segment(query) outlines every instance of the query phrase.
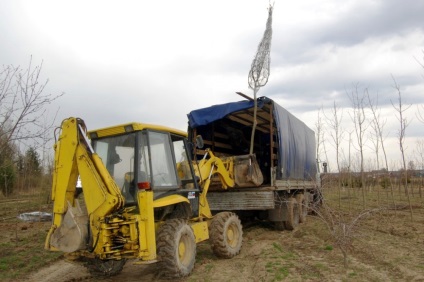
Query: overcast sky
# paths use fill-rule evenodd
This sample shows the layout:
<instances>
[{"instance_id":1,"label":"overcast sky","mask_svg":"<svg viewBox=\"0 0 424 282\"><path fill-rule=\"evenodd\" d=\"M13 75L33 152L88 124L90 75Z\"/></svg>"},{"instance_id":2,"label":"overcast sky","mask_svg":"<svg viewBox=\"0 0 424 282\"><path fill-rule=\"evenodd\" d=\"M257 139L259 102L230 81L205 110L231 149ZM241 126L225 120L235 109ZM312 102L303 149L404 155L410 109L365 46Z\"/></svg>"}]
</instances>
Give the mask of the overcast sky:
<instances>
[{"instance_id":1,"label":"overcast sky","mask_svg":"<svg viewBox=\"0 0 424 282\"><path fill-rule=\"evenodd\" d=\"M43 62L43 79L50 79L46 91L55 94L66 93L52 106L51 113L60 108L56 123L69 116L82 117L90 129L132 121L161 124L185 130L187 126L187 114L192 110L216 104L241 100L236 91L253 95L247 84L248 72L265 28L269 0L214 1L36 1L2 0L0 4L0 64L26 67L32 54L34 65ZM408 154L412 156L416 140L422 137L424 125L414 116L418 105L424 103L424 70L418 62L424 64L424 1L408 0L310 0L284 1L276 0L273 15L273 34L271 50L271 73L268 84L259 91L258 96L268 96L290 111L315 130L318 108L329 108L336 102L343 110L343 123L346 131L352 130L352 122L348 113L351 103L347 94L358 89L361 94L366 88L372 96L378 94L383 116L388 121L385 129L392 159L399 158L396 140L399 125L391 101L397 103L397 92L393 87L393 77L401 88L404 104L413 106L406 112L410 124L407 130ZM326 149L333 150L329 142Z\"/></svg>"}]
</instances>

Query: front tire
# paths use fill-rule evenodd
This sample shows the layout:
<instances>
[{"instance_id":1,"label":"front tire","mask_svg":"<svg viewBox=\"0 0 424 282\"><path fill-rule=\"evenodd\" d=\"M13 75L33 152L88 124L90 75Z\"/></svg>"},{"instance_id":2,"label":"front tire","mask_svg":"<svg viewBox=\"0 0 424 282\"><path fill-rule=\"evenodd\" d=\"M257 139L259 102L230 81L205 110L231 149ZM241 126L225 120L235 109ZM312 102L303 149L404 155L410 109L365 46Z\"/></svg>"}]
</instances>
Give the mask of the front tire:
<instances>
[{"instance_id":1,"label":"front tire","mask_svg":"<svg viewBox=\"0 0 424 282\"><path fill-rule=\"evenodd\" d=\"M220 212L213 218L209 228L211 246L213 251L216 256L223 258L231 258L235 256L240 252L242 244L242 236L243 234L241 222L236 214L229 212Z\"/></svg>"},{"instance_id":2,"label":"front tire","mask_svg":"<svg viewBox=\"0 0 424 282\"><path fill-rule=\"evenodd\" d=\"M160 261L161 268L166 276L176 278L187 276L190 274L194 267L196 252L196 246L194 234L192 228L182 219L169 219L161 227L158 234L157 245L158 253L158 257Z\"/></svg>"}]
</instances>

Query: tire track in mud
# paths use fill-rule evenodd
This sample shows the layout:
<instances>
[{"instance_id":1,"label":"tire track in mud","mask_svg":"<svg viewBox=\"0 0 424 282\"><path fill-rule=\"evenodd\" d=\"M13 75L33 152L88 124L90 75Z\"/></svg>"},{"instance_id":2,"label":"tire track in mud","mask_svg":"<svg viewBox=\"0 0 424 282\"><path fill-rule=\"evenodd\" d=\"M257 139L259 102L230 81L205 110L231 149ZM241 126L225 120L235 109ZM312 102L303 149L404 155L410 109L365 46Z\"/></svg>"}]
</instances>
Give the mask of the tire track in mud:
<instances>
[{"instance_id":1,"label":"tire track in mud","mask_svg":"<svg viewBox=\"0 0 424 282\"><path fill-rule=\"evenodd\" d=\"M66 261L67 260L61 260L41 269L35 273L31 274L26 281L52 282L56 282L61 281L65 282L78 281L83 281L88 280L92 278L86 268L80 265Z\"/></svg>"}]
</instances>

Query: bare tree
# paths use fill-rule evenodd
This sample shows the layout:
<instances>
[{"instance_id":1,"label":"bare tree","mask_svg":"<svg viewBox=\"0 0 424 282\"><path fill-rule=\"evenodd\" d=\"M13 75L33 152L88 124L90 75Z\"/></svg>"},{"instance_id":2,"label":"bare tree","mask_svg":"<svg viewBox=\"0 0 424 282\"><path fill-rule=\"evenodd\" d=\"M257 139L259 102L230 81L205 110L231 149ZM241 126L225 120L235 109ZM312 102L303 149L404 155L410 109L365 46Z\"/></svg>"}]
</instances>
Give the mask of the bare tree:
<instances>
[{"instance_id":1,"label":"bare tree","mask_svg":"<svg viewBox=\"0 0 424 282\"><path fill-rule=\"evenodd\" d=\"M333 106L331 109L330 115L328 116L324 114L326 118L326 123L330 129L329 134L332 141L332 145L333 145L336 151L336 158L337 170L339 174L338 181L339 204L339 208L341 204L341 176L340 171L341 173L340 162L340 149L343 138L344 132L341 125L343 118L343 111L337 105L335 101L333 101Z\"/></svg>"},{"instance_id":2,"label":"bare tree","mask_svg":"<svg viewBox=\"0 0 424 282\"><path fill-rule=\"evenodd\" d=\"M322 106L318 112L317 121L315 124L315 128L318 134L317 143L317 157L321 156L323 153L325 161L320 162L322 166L325 163L327 171L330 172L331 170L331 166L328 162L329 158L328 155L328 151L326 145L326 140L325 135L326 137L325 131L326 129L320 113L322 112L324 116L325 115L323 107Z\"/></svg>"},{"instance_id":3,"label":"bare tree","mask_svg":"<svg viewBox=\"0 0 424 282\"><path fill-rule=\"evenodd\" d=\"M394 77L392 76L394 82L394 86L392 86L396 89L398 96L398 104L391 103L397 113L397 118L400 124L400 128L398 134L399 145L401 154L402 162L402 166L404 174L404 188L409 204L410 208L411 220L413 219L412 207L408 187L408 175L406 163L405 153L406 149L404 143L406 135L406 129L410 123L405 116L405 112L412 106L410 105L405 106L402 101L402 94L399 86L396 81Z\"/></svg>"},{"instance_id":4,"label":"bare tree","mask_svg":"<svg viewBox=\"0 0 424 282\"><path fill-rule=\"evenodd\" d=\"M414 57L418 64L424 69L424 63L423 64L420 60L415 57ZM422 50L423 55L422 59L423 63L424 61L424 50ZM424 75L423 76L424 78Z\"/></svg>"},{"instance_id":5,"label":"bare tree","mask_svg":"<svg viewBox=\"0 0 424 282\"><path fill-rule=\"evenodd\" d=\"M332 145L333 145L336 151L336 161L338 172L340 172L340 147L343 139L344 131L341 125L343 117L343 110L338 107L335 101L334 100L330 115L328 116L324 114L326 118L326 123L331 130L330 130L329 134L332 141Z\"/></svg>"},{"instance_id":6,"label":"bare tree","mask_svg":"<svg viewBox=\"0 0 424 282\"><path fill-rule=\"evenodd\" d=\"M373 116L371 120L370 126L372 130L370 133L370 139L373 144L372 148L375 154L376 160L376 164L375 162L376 169L380 169L380 150L381 144L379 136L379 125L378 127L380 120L380 109L376 108L376 106L374 106L369 94L367 90L366 95L368 99L368 105L370 109ZM377 93L376 102L377 104L378 102L378 95Z\"/></svg>"},{"instance_id":7,"label":"bare tree","mask_svg":"<svg viewBox=\"0 0 424 282\"><path fill-rule=\"evenodd\" d=\"M415 156L417 164L419 165L421 171L420 172L420 177L419 194L420 198L422 198L422 192L423 180L423 176L422 174L424 170L424 140L422 139L416 141L416 148L414 153L413 155Z\"/></svg>"},{"instance_id":8,"label":"bare tree","mask_svg":"<svg viewBox=\"0 0 424 282\"><path fill-rule=\"evenodd\" d=\"M263 36L254 59L252 63L248 78L249 87L254 91L254 113L252 130L251 135L251 141L249 155L253 154L254 144L254 138L257 121L256 117L257 115L257 93L261 87L265 86L268 81L270 70L270 51L272 35L272 17L273 7L271 4L268 9L268 17L266 25L266 29Z\"/></svg>"},{"instance_id":9,"label":"bare tree","mask_svg":"<svg viewBox=\"0 0 424 282\"><path fill-rule=\"evenodd\" d=\"M322 108L318 111L317 116L317 120L315 123L315 127L316 135L315 134L316 141L316 151L317 177L316 176L317 181L319 181L318 187L321 187L320 167L321 161L321 149L322 151L321 145L323 142L323 130L324 126L320 114Z\"/></svg>"},{"instance_id":10,"label":"bare tree","mask_svg":"<svg viewBox=\"0 0 424 282\"><path fill-rule=\"evenodd\" d=\"M420 122L424 123L424 105L417 105L417 110L416 114L417 118ZM420 62L416 57L415 59L420 66L424 69L424 64ZM422 59L424 62L424 50L422 50L423 55L423 59ZM424 74L423 77L424 79Z\"/></svg>"},{"instance_id":11,"label":"bare tree","mask_svg":"<svg viewBox=\"0 0 424 282\"><path fill-rule=\"evenodd\" d=\"M360 95L359 90L359 86L355 84L355 89L348 95L352 104L352 111L351 118L354 125L354 131L356 135L357 149L359 153L360 159L360 169L362 194L364 210L366 206L365 187L364 159L364 151L366 135L366 131L369 125L365 111L366 107L366 103L365 96L366 91Z\"/></svg>"},{"instance_id":12,"label":"bare tree","mask_svg":"<svg viewBox=\"0 0 424 282\"><path fill-rule=\"evenodd\" d=\"M417 119L422 123L424 123L424 113L423 115L424 109L424 105L417 105L417 109L416 114Z\"/></svg>"},{"instance_id":13,"label":"bare tree","mask_svg":"<svg viewBox=\"0 0 424 282\"><path fill-rule=\"evenodd\" d=\"M316 135L315 133L316 141L316 155L317 159L318 173L320 170L319 164L321 163L321 158L320 158L322 147L321 149L321 145L323 142L323 133L324 127L322 119L320 114L322 110L322 108L318 111L317 115L317 119L315 123L315 127Z\"/></svg>"},{"instance_id":14,"label":"bare tree","mask_svg":"<svg viewBox=\"0 0 424 282\"><path fill-rule=\"evenodd\" d=\"M36 140L42 137L46 131L52 128L54 120L50 121L49 126L45 126L42 121L47 111L45 107L64 94L64 93L57 95L43 93L49 80L41 83L40 78L43 63L37 66L33 67L31 58L28 67L24 69L10 65L4 66L0 73L0 123L1 133L0 154L5 147L7 143L18 141Z\"/></svg>"},{"instance_id":15,"label":"bare tree","mask_svg":"<svg viewBox=\"0 0 424 282\"><path fill-rule=\"evenodd\" d=\"M362 237L361 222L381 211L385 209L381 208L370 209L352 213L346 213L339 209L339 210L334 209L322 198L319 209L312 207L313 212L324 224L329 233L330 240L341 252L343 256L343 264L346 269L348 266L348 255L353 249L353 245L354 241Z\"/></svg>"},{"instance_id":16,"label":"bare tree","mask_svg":"<svg viewBox=\"0 0 424 282\"><path fill-rule=\"evenodd\" d=\"M381 110L378 105L378 93L375 100L372 99L367 90L368 105L371 111L372 115L372 119L371 126L373 130L375 144L374 142L377 161L377 167L380 168L379 155L379 148L381 147L384 159L385 169L387 174L386 176L390 183L390 187L391 195L394 207L396 206L395 201L393 184L389 176L389 168L386 150L384 141L386 136L384 134L384 128L386 124L387 120L382 120L381 115Z\"/></svg>"},{"instance_id":17,"label":"bare tree","mask_svg":"<svg viewBox=\"0 0 424 282\"><path fill-rule=\"evenodd\" d=\"M349 188L351 188L353 187L352 182L352 164L351 155L352 139L352 135L353 131L350 131L349 134L348 151L348 176ZM348 189L348 194L350 199L350 190L352 189ZM350 208L350 203L349 205L349 210ZM355 191L354 188L353 191Z\"/></svg>"}]
</instances>

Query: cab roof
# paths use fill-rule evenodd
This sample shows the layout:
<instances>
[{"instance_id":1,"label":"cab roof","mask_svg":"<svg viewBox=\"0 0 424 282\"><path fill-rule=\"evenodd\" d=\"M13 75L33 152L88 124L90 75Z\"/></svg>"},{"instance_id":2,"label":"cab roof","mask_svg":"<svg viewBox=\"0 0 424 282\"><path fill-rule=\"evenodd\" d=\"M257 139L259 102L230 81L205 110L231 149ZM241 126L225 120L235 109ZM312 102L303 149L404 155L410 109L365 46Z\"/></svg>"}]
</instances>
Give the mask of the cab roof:
<instances>
[{"instance_id":1,"label":"cab roof","mask_svg":"<svg viewBox=\"0 0 424 282\"><path fill-rule=\"evenodd\" d=\"M88 134L91 139L111 136L118 135L131 132L146 130L150 130L166 132L182 136L187 137L187 133L183 131L165 126L142 123L132 122L128 123L112 126L89 131Z\"/></svg>"}]
</instances>

